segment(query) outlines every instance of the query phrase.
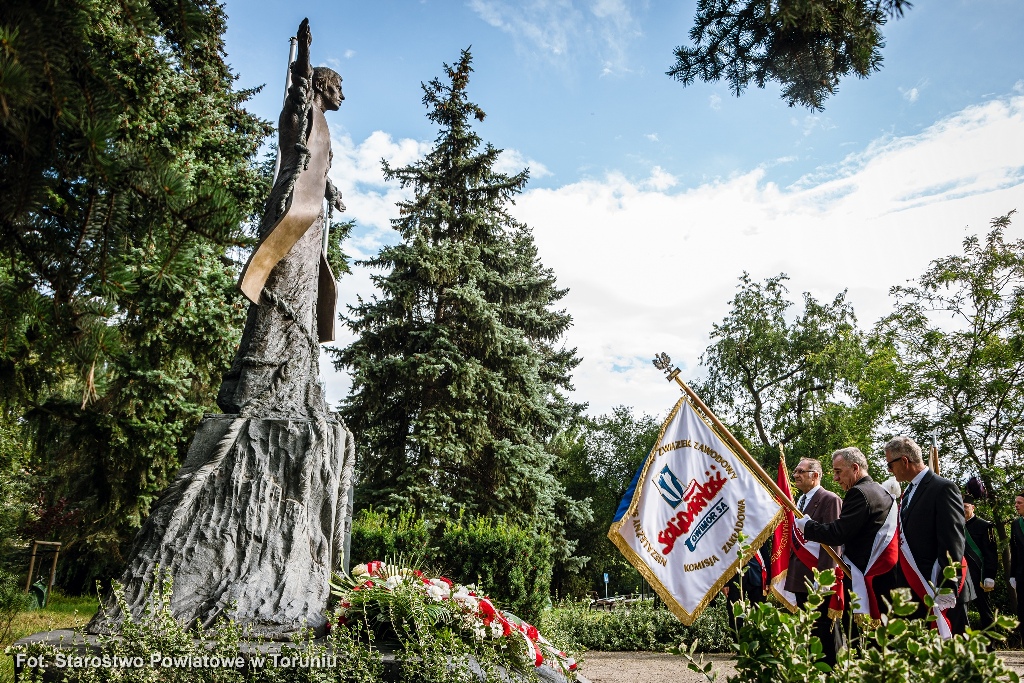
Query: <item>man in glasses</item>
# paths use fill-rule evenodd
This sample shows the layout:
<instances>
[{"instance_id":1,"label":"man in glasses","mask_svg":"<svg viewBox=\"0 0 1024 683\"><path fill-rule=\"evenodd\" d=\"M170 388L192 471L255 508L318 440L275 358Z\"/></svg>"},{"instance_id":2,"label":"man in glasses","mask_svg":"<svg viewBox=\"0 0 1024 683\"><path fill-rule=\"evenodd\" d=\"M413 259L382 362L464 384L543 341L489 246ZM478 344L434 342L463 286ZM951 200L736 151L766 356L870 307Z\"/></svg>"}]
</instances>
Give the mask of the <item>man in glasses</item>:
<instances>
[{"instance_id":1,"label":"man in glasses","mask_svg":"<svg viewBox=\"0 0 1024 683\"><path fill-rule=\"evenodd\" d=\"M908 483L900 502L900 585L909 586L920 602L916 617L923 618L929 611L923 602L924 594L934 594L935 607L948 622L951 633L962 633L967 616L956 612L965 609L963 603L957 605L961 574L959 568L964 556L965 540L965 519L963 502L957 485L933 473L924 462L920 446L909 437L897 435L884 446L887 466L899 482ZM951 562L959 567L955 580L945 580L943 569ZM944 625L939 623L939 632L943 633ZM941 593L944 588L952 589L949 593Z\"/></svg>"},{"instance_id":2,"label":"man in glasses","mask_svg":"<svg viewBox=\"0 0 1024 683\"><path fill-rule=\"evenodd\" d=\"M810 519L823 524L833 522L839 518L842 505L840 497L821 487L822 468L818 460L806 458L800 461L793 473L793 483L801 493L797 500L797 508ZM821 549L820 543L806 540L799 531L794 530L793 546L794 550L790 557L785 585L785 589L795 594L797 607L801 607L806 603L809 583L813 582L813 568L822 571L835 567L835 563L829 555ZM835 665L837 652L842 643L842 633L829 616L829 601L825 600L820 607L821 614L815 624L814 634L820 638L823 646L824 660L831 666Z\"/></svg>"},{"instance_id":3,"label":"man in glasses","mask_svg":"<svg viewBox=\"0 0 1024 683\"><path fill-rule=\"evenodd\" d=\"M806 540L834 546L844 546L843 556L854 575L850 577L853 590L858 593L862 610L878 618L880 601L876 596L886 596L893 586L892 570L895 557L889 557L883 550L889 546L895 530L895 513L889 515L895 504L892 496L869 476L866 458L858 448L851 447L834 451L832 458L834 480L846 491L839 517L834 522L822 523L804 517L795 521Z\"/></svg>"}]
</instances>

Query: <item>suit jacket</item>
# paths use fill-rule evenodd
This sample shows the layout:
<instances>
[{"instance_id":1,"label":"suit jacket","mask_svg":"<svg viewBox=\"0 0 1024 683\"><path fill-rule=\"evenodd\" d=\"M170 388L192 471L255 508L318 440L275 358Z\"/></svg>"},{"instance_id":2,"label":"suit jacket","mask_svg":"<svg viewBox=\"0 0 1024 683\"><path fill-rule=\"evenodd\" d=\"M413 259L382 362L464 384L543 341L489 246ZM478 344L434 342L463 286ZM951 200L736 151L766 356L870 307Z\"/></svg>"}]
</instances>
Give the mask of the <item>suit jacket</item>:
<instances>
[{"instance_id":1,"label":"suit jacket","mask_svg":"<svg viewBox=\"0 0 1024 683\"><path fill-rule=\"evenodd\" d=\"M977 546L981 553L979 558L965 541L965 557L968 563L972 580L978 586L985 579L995 579L998 572L998 557L997 546L994 536L994 523L975 516L965 522L965 530Z\"/></svg>"},{"instance_id":2,"label":"suit jacket","mask_svg":"<svg viewBox=\"0 0 1024 683\"><path fill-rule=\"evenodd\" d=\"M936 475L929 470L925 474L911 495L909 502L902 507L901 514L902 531L918 568L927 580L933 580L934 563L939 562L939 574L935 582L939 587L943 583L941 571L950 561L958 565L964 555L965 540L964 536L965 522L962 499L958 488L953 482Z\"/></svg>"},{"instance_id":3,"label":"suit jacket","mask_svg":"<svg viewBox=\"0 0 1024 683\"><path fill-rule=\"evenodd\" d=\"M832 522L823 524L812 520L807 522L804 528L805 539L836 546L844 545L844 558L865 572L874 540L884 523L893 502L892 496L880 485L872 480L870 476L865 475L846 492L839 518Z\"/></svg>"},{"instance_id":4,"label":"suit jacket","mask_svg":"<svg viewBox=\"0 0 1024 683\"><path fill-rule=\"evenodd\" d=\"M1024 578L1024 532L1021 527L1020 517L1016 517L1010 522L1011 534L1010 551L1011 561L1010 572L1007 578L1012 577L1016 578L1020 590L1024 590L1022 586Z\"/></svg>"},{"instance_id":5,"label":"suit jacket","mask_svg":"<svg viewBox=\"0 0 1024 683\"><path fill-rule=\"evenodd\" d=\"M836 494L820 487L805 509L804 514L816 522L825 523L833 522L839 517L842 506L842 500ZM807 592L806 581L813 581L813 571L800 561L794 552L790 557L785 585L786 590L794 592ZM832 569L835 565L835 561L823 550L819 552L817 569L821 570Z\"/></svg>"}]
</instances>

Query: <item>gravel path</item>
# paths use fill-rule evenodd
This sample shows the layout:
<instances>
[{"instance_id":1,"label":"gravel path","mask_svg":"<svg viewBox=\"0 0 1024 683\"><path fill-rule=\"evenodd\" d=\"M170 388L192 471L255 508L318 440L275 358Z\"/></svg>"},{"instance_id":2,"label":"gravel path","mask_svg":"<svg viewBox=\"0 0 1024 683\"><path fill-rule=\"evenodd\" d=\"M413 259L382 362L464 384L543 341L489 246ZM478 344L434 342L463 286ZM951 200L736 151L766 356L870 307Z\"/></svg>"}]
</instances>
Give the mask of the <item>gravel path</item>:
<instances>
[{"instance_id":1,"label":"gravel path","mask_svg":"<svg viewBox=\"0 0 1024 683\"><path fill-rule=\"evenodd\" d=\"M660 681L671 681L675 683L705 683L706 679L701 674L688 670L686 659L680 656L662 653L640 652L591 652L586 653L579 672L593 683L656 683ZM718 681L724 681L727 676L735 673L732 656L723 654L706 655L720 673ZM997 652L1018 674L1024 674L1024 651L1012 650Z\"/></svg>"}]
</instances>

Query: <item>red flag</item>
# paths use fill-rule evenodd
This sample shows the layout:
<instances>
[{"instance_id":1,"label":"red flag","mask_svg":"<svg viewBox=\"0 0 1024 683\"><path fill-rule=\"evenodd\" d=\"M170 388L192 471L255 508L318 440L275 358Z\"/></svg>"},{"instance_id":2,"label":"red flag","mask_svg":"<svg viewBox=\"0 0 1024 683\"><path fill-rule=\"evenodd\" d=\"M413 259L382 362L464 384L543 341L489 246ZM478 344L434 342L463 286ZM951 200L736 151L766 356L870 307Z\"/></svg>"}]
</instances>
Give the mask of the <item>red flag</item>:
<instances>
[{"instance_id":1,"label":"red flag","mask_svg":"<svg viewBox=\"0 0 1024 683\"><path fill-rule=\"evenodd\" d=\"M792 535L794 527L794 514L789 508L785 508L785 516L779 525L775 529L770 571L771 575L771 593L786 607L792 612L797 611L795 594L784 589L788 571L788 567L792 551ZM781 447L776 483L784 494L792 500L791 489L786 465Z\"/></svg>"}]
</instances>

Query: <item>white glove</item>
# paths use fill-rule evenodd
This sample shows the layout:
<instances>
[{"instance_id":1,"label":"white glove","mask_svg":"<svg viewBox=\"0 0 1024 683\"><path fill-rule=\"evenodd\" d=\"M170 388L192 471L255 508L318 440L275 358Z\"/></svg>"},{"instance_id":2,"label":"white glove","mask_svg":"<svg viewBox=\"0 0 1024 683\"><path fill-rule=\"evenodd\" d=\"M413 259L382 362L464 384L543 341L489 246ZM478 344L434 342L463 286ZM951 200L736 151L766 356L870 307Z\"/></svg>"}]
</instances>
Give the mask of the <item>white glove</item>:
<instances>
[{"instance_id":1,"label":"white glove","mask_svg":"<svg viewBox=\"0 0 1024 683\"><path fill-rule=\"evenodd\" d=\"M995 584L994 579L988 578L983 580L982 586L985 591L990 591L994 589Z\"/></svg>"},{"instance_id":2,"label":"white glove","mask_svg":"<svg viewBox=\"0 0 1024 683\"><path fill-rule=\"evenodd\" d=\"M795 524L798 529L802 534L804 532L804 528L809 519L807 516L795 519Z\"/></svg>"},{"instance_id":3,"label":"white glove","mask_svg":"<svg viewBox=\"0 0 1024 683\"><path fill-rule=\"evenodd\" d=\"M1016 583L1016 580L1013 576L1009 580L1010 587L1011 586L1015 591L1017 587Z\"/></svg>"},{"instance_id":4,"label":"white glove","mask_svg":"<svg viewBox=\"0 0 1024 683\"><path fill-rule=\"evenodd\" d=\"M934 605L941 611L945 611L954 607L955 607L957 598L955 594L951 593L939 594L934 597Z\"/></svg>"}]
</instances>

